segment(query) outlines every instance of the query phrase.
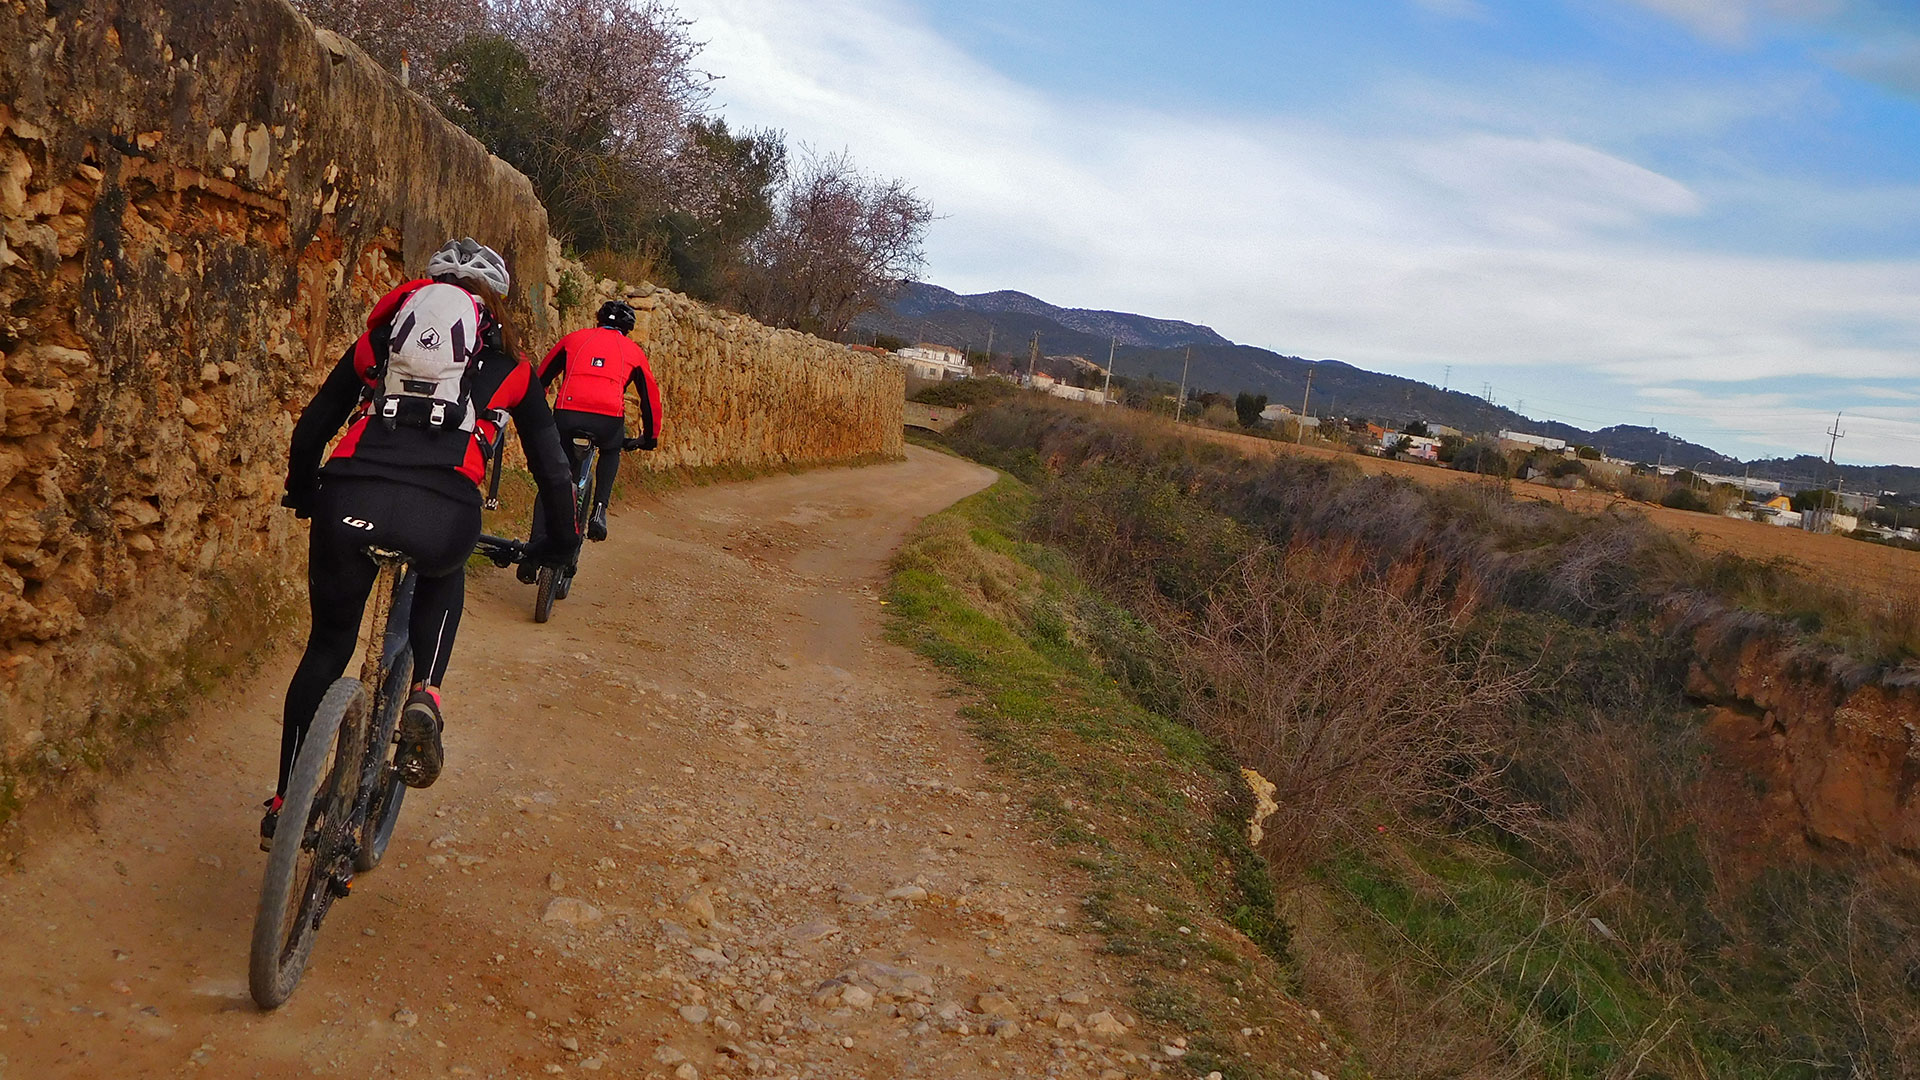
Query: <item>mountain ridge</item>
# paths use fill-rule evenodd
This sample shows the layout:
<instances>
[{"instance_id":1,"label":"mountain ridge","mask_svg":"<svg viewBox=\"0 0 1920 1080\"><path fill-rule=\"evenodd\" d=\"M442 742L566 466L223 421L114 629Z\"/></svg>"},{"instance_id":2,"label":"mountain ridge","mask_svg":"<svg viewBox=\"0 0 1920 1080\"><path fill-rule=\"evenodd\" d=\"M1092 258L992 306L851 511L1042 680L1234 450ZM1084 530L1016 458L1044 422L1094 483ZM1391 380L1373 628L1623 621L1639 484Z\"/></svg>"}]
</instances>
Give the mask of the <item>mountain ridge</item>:
<instances>
[{"instance_id":1,"label":"mountain ridge","mask_svg":"<svg viewBox=\"0 0 1920 1080\"><path fill-rule=\"evenodd\" d=\"M1328 359L1315 361L1233 342L1202 324L1099 309L1065 308L1012 289L964 295L926 282L910 282L888 304L854 320L855 337L886 335L906 341L930 341L980 351L991 341L994 353L1023 360L1036 333L1043 355L1079 355L1102 363L1113 340L1116 377L1150 377L1178 384L1185 368L1188 387L1198 390L1265 393L1270 400L1298 410L1303 399L1314 414L1362 416L1399 425L1422 419L1470 431L1519 430L1600 448L1616 458L1721 470L1750 470L1752 476L1798 487L1824 486L1836 474L1849 491L1889 491L1920 498L1920 468L1896 465L1836 465L1808 456L1743 460L1651 427L1622 424L1591 431L1558 421L1536 419L1469 394Z\"/></svg>"}]
</instances>

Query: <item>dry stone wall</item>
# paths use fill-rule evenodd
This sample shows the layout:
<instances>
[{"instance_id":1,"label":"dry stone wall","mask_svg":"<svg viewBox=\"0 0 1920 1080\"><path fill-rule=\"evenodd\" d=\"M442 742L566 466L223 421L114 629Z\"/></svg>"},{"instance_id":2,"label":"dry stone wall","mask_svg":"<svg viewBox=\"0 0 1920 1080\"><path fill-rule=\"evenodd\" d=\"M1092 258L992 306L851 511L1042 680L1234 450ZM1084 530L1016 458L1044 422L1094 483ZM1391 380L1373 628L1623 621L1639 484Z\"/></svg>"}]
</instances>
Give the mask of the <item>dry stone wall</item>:
<instances>
[{"instance_id":1,"label":"dry stone wall","mask_svg":"<svg viewBox=\"0 0 1920 1080\"><path fill-rule=\"evenodd\" d=\"M375 300L449 235L476 235L504 251L517 274L513 304L538 345L563 329L552 306L547 218L529 183L399 85L348 42L311 26L283 0L21 0L0 6L0 820L24 795L78 763L111 763L129 734L168 712L190 681L258 643L299 599L305 529L277 505L291 421ZM848 361L849 351L699 310L681 297L649 296L671 411L663 465L821 461L898 450L898 394L880 371ZM263 739L278 720L262 705Z\"/></svg>"}]
</instances>

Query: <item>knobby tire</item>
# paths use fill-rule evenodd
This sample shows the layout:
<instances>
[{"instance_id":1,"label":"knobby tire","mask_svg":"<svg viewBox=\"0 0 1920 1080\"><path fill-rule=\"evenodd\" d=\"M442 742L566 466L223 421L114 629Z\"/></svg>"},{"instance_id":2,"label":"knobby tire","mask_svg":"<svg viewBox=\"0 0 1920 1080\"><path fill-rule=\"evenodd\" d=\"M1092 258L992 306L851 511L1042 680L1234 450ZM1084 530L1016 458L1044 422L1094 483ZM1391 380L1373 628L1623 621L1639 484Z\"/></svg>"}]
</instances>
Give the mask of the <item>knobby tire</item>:
<instances>
[{"instance_id":1,"label":"knobby tire","mask_svg":"<svg viewBox=\"0 0 1920 1080\"><path fill-rule=\"evenodd\" d=\"M545 623L549 620L554 600L558 572L552 567L542 566L538 572L533 615L535 623Z\"/></svg>"},{"instance_id":2,"label":"knobby tire","mask_svg":"<svg viewBox=\"0 0 1920 1080\"><path fill-rule=\"evenodd\" d=\"M351 726L344 721L355 711L370 708L366 687L354 678L341 678L331 685L317 710L298 753L285 796L264 877L252 937L249 973L251 995L262 1009L274 1009L287 1000L297 986L310 957L320 921L330 903L330 870L340 854L339 846L351 842L348 793L341 790L350 770L361 767L364 747L338 745Z\"/></svg>"}]
</instances>

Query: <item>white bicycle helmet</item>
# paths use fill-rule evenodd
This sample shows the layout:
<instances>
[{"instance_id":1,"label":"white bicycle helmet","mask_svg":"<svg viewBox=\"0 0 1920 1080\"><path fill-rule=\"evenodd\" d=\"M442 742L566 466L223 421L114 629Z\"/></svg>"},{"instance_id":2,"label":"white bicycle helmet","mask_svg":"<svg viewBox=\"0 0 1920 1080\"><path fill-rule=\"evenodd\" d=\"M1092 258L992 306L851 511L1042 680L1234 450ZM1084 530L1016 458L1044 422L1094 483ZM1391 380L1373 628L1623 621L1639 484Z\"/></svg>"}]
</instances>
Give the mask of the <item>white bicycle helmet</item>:
<instances>
[{"instance_id":1,"label":"white bicycle helmet","mask_svg":"<svg viewBox=\"0 0 1920 1080\"><path fill-rule=\"evenodd\" d=\"M500 297L506 297L510 290L511 278L504 259L499 253L469 237L450 240L429 258L426 268L427 276L437 281L450 280L454 282L482 285Z\"/></svg>"}]
</instances>

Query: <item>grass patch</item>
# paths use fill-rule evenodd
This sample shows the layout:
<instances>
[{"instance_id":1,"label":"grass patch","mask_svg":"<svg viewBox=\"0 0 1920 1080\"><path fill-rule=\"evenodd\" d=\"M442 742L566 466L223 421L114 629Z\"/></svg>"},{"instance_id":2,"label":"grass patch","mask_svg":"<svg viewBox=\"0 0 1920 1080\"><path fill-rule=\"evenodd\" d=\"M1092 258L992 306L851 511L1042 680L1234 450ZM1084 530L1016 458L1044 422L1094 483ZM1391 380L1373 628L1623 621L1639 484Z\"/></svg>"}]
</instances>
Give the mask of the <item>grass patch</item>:
<instances>
[{"instance_id":1,"label":"grass patch","mask_svg":"<svg viewBox=\"0 0 1920 1080\"><path fill-rule=\"evenodd\" d=\"M896 557L890 597L895 637L947 669L979 696L965 711L993 766L1016 778L1033 818L1087 880L1082 914L1112 955L1129 958L1137 972L1131 1005L1149 1024L1193 1040L1184 1067L1241 1078L1294 1076L1345 1067L1340 1049L1318 1050L1328 1036L1287 992L1288 931L1276 914L1265 863L1246 841L1245 823L1254 801L1238 769L1216 743L1138 703L1112 675L1098 642L1117 637L1105 628L1133 623L1074 577L1063 553L1019 538L1035 497L1023 483L1005 476L996 485L927 520ZM1242 1029L1260 1029L1267 1037L1246 1038Z\"/></svg>"}]
</instances>

